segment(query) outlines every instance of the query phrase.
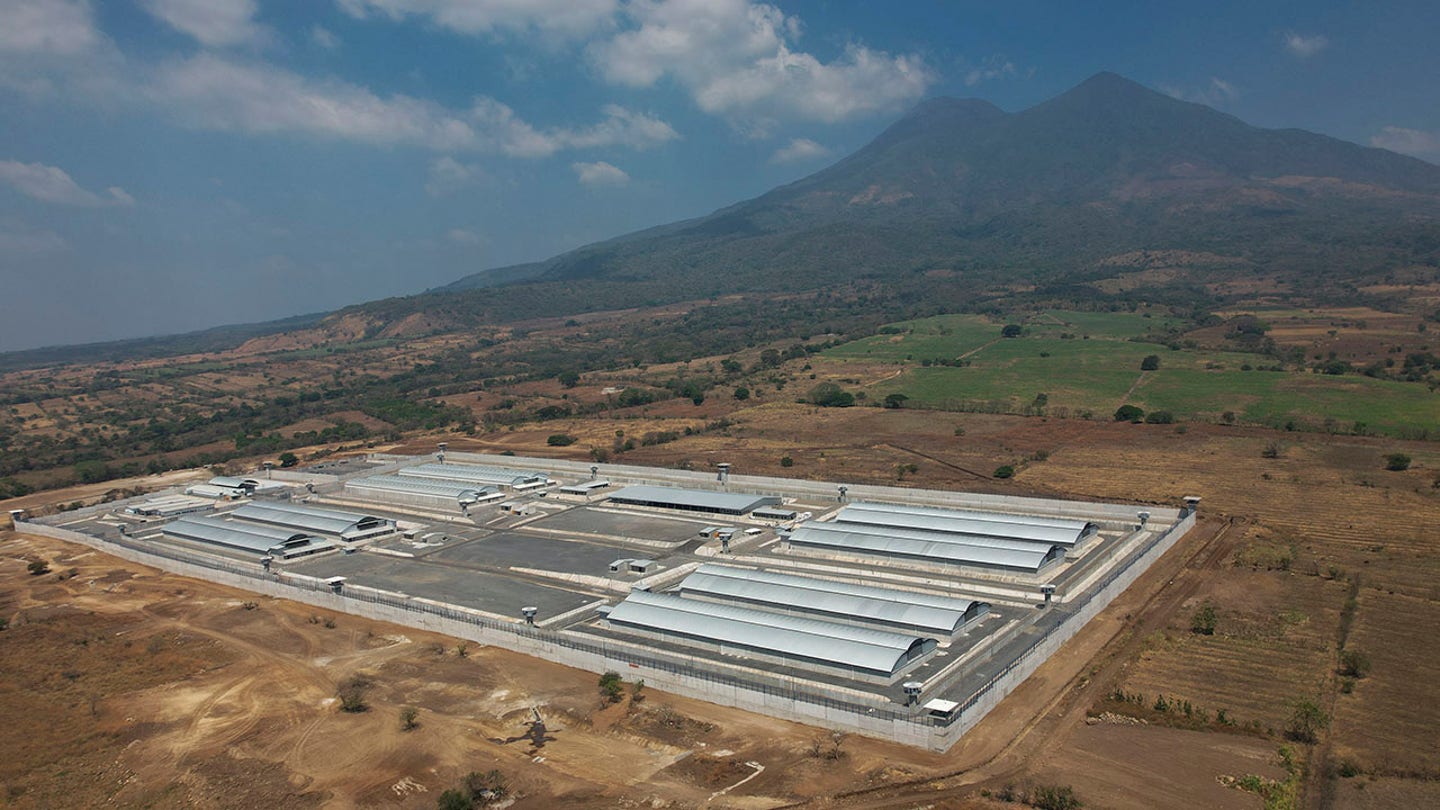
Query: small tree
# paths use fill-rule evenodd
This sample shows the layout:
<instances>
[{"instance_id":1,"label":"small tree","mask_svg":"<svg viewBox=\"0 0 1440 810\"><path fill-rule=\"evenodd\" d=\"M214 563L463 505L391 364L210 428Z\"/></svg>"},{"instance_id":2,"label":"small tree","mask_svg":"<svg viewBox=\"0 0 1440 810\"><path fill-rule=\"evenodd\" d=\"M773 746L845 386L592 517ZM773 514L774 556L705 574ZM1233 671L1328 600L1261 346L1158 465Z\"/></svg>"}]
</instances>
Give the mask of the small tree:
<instances>
[{"instance_id":1,"label":"small tree","mask_svg":"<svg viewBox=\"0 0 1440 810\"><path fill-rule=\"evenodd\" d=\"M807 395L808 402L821 407L851 407L854 403L854 396L848 392L843 391L838 384L831 382L823 382L812 388Z\"/></svg>"},{"instance_id":2,"label":"small tree","mask_svg":"<svg viewBox=\"0 0 1440 810\"><path fill-rule=\"evenodd\" d=\"M1144 415L1144 410L1136 406L1127 404L1118 408L1114 415L1114 420L1118 422L1137 422L1143 419Z\"/></svg>"},{"instance_id":3,"label":"small tree","mask_svg":"<svg viewBox=\"0 0 1440 810\"><path fill-rule=\"evenodd\" d=\"M1018 324L1007 324L1002 328L1001 333L1002 337L1007 338L1017 338L1023 333L1023 327Z\"/></svg>"},{"instance_id":4,"label":"small tree","mask_svg":"<svg viewBox=\"0 0 1440 810\"><path fill-rule=\"evenodd\" d=\"M1286 729L1286 735L1291 739L1299 742L1312 743L1316 742L1318 738L1318 732L1328 723L1329 718L1317 702L1309 698L1303 698L1296 701Z\"/></svg>"},{"instance_id":5,"label":"small tree","mask_svg":"<svg viewBox=\"0 0 1440 810\"><path fill-rule=\"evenodd\" d=\"M994 470L993 477L1000 479L1007 479L1013 477L1015 470L1012 465L1003 465Z\"/></svg>"},{"instance_id":6,"label":"small tree","mask_svg":"<svg viewBox=\"0 0 1440 810\"><path fill-rule=\"evenodd\" d=\"M1160 357L1157 355L1148 355L1142 359L1140 367L1141 371L1150 371L1157 370L1160 366Z\"/></svg>"},{"instance_id":7,"label":"small tree","mask_svg":"<svg viewBox=\"0 0 1440 810\"><path fill-rule=\"evenodd\" d=\"M559 447L572 445L577 441L576 437L563 433L558 434L552 434L547 437L547 445Z\"/></svg>"},{"instance_id":8,"label":"small tree","mask_svg":"<svg viewBox=\"0 0 1440 810\"><path fill-rule=\"evenodd\" d=\"M1159 411L1153 411L1146 415L1145 422L1152 424L1172 424L1176 421L1172 412L1161 410Z\"/></svg>"},{"instance_id":9,"label":"small tree","mask_svg":"<svg viewBox=\"0 0 1440 810\"><path fill-rule=\"evenodd\" d=\"M883 403L883 407L887 409L899 409L904 407L904 403L910 398L902 393L891 393L884 398Z\"/></svg>"},{"instance_id":10,"label":"small tree","mask_svg":"<svg viewBox=\"0 0 1440 810\"><path fill-rule=\"evenodd\" d=\"M411 731L418 726L418 710L414 707L407 706L401 709L400 714L401 727L402 731Z\"/></svg>"},{"instance_id":11,"label":"small tree","mask_svg":"<svg viewBox=\"0 0 1440 810\"><path fill-rule=\"evenodd\" d=\"M1192 616L1191 629L1193 633L1204 635L1214 635L1217 623L1217 612L1213 606L1207 604L1201 606Z\"/></svg>"},{"instance_id":12,"label":"small tree","mask_svg":"<svg viewBox=\"0 0 1440 810\"><path fill-rule=\"evenodd\" d=\"M1402 453L1394 453L1386 455L1386 469L1390 471L1404 471L1409 469L1412 460L1409 455Z\"/></svg>"},{"instance_id":13,"label":"small tree","mask_svg":"<svg viewBox=\"0 0 1440 810\"><path fill-rule=\"evenodd\" d=\"M749 399L751 395L750 390L744 386L739 386L734 389L733 398L739 401L744 401Z\"/></svg>"},{"instance_id":14,"label":"small tree","mask_svg":"<svg viewBox=\"0 0 1440 810\"><path fill-rule=\"evenodd\" d=\"M784 455L786 456L782 456L779 462L781 466L786 468L793 467L794 461L792 457L788 455Z\"/></svg>"},{"instance_id":15,"label":"small tree","mask_svg":"<svg viewBox=\"0 0 1440 810\"><path fill-rule=\"evenodd\" d=\"M291 468L297 466L299 462L299 458L292 452L287 451L280 454L278 458L282 468Z\"/></svg>"},{"instance_id":16,"label":"small tree","mask_svg":"<svg viewBox=\"0 0 1440 810\"><path fill-rule=\"evenodd\" d=\"M564 388L573 388L577 386L580 380L580 374L571 370L560 373L557 378Z\"/></svg>"},{"instance_id":17,"label":"small tree","mask_svg":"<svg viewBox=\"0 0 1440 810\"><path fill-rule=\"evenodd\" d=\"M50 572L50 568L48 562L44 560L34 560L27 565L28 572L33 576L39 576Z\"/></svg>"},{"instance_id":18,"label":"small tree","mask_svg":"<svg viewBox=\"0 0 1440 810\"><path fill-rule=\"evenodd\" d=\"M609 703L617 703L623 698L623 681L619 673L614 671L608 671L601 676L598 682L599 690Z\"/></svg>"}]
</instances>

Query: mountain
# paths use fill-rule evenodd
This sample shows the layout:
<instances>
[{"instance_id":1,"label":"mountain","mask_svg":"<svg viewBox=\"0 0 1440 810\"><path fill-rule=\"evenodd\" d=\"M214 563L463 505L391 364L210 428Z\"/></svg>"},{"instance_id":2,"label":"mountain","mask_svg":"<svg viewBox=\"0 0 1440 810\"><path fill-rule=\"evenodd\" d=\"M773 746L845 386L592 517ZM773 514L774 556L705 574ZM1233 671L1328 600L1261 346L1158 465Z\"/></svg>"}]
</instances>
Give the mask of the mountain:
<instances>
[{"instance_id":1,"label":"mountain","mask_svg":"<svg viewBox=\"0 0 1440 810\"><path fill-rule=\"evenodd\" d=\"M1211 256L1217 272L1257 272L1314 283L1342 283L1440 259L1440 166L1300 130L1264 130L1202 105L1177 100L1113 74L1103 72L1057 98L1013 114L980 100L939 98L921 104L859 151L816 174L701 218L654 228L574 250L541 263L476 273L441 289L450 292L503 283L587 282L605 287L620 282L644 286L648 300L729 293L809 289L857 279L891 280L921 271L957 271L1000 280L1061 280L1117 261L1136 250Z\"/></svg>"}]
</instances>

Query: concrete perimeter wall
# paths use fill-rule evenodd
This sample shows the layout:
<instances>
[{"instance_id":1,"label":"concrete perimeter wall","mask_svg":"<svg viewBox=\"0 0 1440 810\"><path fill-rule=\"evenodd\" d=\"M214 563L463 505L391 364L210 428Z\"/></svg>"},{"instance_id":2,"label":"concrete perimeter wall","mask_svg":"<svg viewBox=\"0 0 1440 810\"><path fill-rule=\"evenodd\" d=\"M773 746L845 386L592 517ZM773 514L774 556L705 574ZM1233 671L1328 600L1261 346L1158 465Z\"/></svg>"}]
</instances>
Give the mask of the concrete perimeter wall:
<instances>
[{"instance_id":1,"label":"concrete perimeter wall","mask_svg":"<svg viewBox=\"0 0 1440 810\"><path fill-rule=\"evenodd\" d=\"M500 622L460 608L420 603L397 594L347 584L344 594L329 591L318 579L285 573L265 575L237 563L227 570L156 554L63 528L25 520L16 521L16 531L75 542L127 560L175 573L285 599L492 645L593 672L618 671L629 680L642 679L655 688L788 720L850 731L938 751L947 750L1005 697L1193 527L1196 518L1191 513L1155 539L1149 547L1111 577L1090 600L1025 651L1008 668L974 693L949 722L933 721L914 710L877 698L872 704L808 693L798 681L762 683L694 665L694 660L664 658L656 651L635 652L623 645L608 645L580 638L574 634Z\"/></svg>"}]
</instances>

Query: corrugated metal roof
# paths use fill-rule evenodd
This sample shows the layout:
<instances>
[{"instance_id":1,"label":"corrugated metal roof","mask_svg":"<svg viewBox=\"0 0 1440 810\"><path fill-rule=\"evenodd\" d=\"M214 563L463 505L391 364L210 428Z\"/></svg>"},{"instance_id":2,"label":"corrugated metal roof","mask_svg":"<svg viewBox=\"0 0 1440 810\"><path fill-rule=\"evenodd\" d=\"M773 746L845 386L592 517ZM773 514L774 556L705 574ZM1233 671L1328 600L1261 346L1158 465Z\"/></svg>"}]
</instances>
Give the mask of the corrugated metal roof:
<instances>
[{"instance_id":1,"label":"corrugated metal roof","mask_svg":"<svg viewBox=\"0 0 1440 810\"><path fill-rule=\"evenodd\" d=\"M398 474L405 477L428 478L435 478L481 485L489 484L510 486L548 480L546 473L464 464L429 463L399 470Z\"/></svg>"},{"instance_id":2,"label":"corrugated metal roof","mask_svg":"<svg viewBox=\"0 0 1440 810\"><path fill-rule=\"evenodd\" d=\"M1026 540L1072 546L1079 542L1086 524L1078 522L1072 527L1059 527L1021 523L1005 520L970 517L938 510L931 512L899 511L867 505L847 506L836 515L834 522L843 523L919 529L941 532Z\"/></svg>"},{"instance_id":3,"label":"corrugated metal roof","mask_svg":"<svg viewBox=\"0 0 1440 810\"><path fill-rule=\"evenodd\" d=\"M205 542L262 554L277 546L309 537L306 533L261 526L248 525L212 518L182 518L172 522L164 527L164 534L177 538Z\"/></svg>"},{"instance_id":4,"label":"corrugated metal roof","mask_svg":"<svg viewBox=\"0 0 1440 810\"><path fill-rule=\"evenodd\" d=\"M942 536L932 540L855 531L844 525L808 523L797 528L789 538L792 544L829 548L871 555L892 555L932 559L941 562L999 567L1035 572L1039 570L1051 554L1061 552L1064 547L1057 545L1030 544L1030 548L1001 548L993 546L968 545Z\"/></svg>"},{"instance_id":5,"label":"corrugated metal roof","mask_svg":"<svg viewBox=\"0 0 1440 810\"><path fill-rule=\"evenodd\" d=\"M930 632L953 634L964 624L966 612L976 605L975 601L866 585L846 583L782 573L707 564L690 574L678 585L681 594L696 593L779 606L787 609L849 617L856 620L908 626Z\"/></svg>"},{"instance_id":6,"label":"corrugated metal roof","mask_svg":"<svg viewBox=\"0 0 1440 810\"><path fill-rule=\"evenodd\" d=\"M240 507L228 514L240 519L289 527L311 532L344 536L356 532L362 525L376 522L393 525L393 521L373 516L281 502L253 502Z\"/></svg>"},{"instance_id":7,"label":"corrugated metal roof","mask_svg":"<svg viewBox=\"0 0 1440 810\"><path fill-rule=\"evenodd\" d=\"M936 643L932 638L863 628L847 625L641 591L634 591L611 611L608 618L612 623L686 635L725 645L747 648L785 657L798 657L846 668L857 669L889 676L895 673L912 655L933 649Z\"/></svg>"},{"instance_id":8,"label":"corrugated metal roof","mask_svg":"<svg viewBox=\"0 0 1440 810\"><path fill-rule=\"evenodd\" d=\"M849 509L904 514L936 515L948 517L973 519L994 522L1011 523L1072 529L1081 531L1094 524L1084 520L986 511L872 502L854 502L848 505Z\"/></svg>"},{"instance_id":9,"label":"corrugated metal roof","mask_svg":"<svg viewBox=\"0 0 1440 810\"><path fill-rule=\"evenodd\" d=\"M466 483L433 479L411 478L395 475L383 475L349 480L345 485L347 489L365 489L452 498L457 500L466 495L479 496L499 492L495 486L478 487Z\"/></svg>"},{"instance_id":10,"label":"corrugated metal roof","mask_svg":"<svg viewBox=\"0 0 1440 810\"><path fill-rule=\"evenodd\" d=\"M610 494L609 500L622 503L652 504L684 509L731 513L748 513L757 507L776 502L777 497L684 489L647 485L632 485Z\"/></svg>"},{"instance_id":11,"label":"corrugated metal roof","mask_svg":"<svg viewBox=\"0 0 1440 810\"><path fill-rule=\"evenodd\" d=\"M940 531L916 528L908 528L874 524L823 522L804 524L830 530L893 537L903 537L909 539L953 543L990 548L1022 550L1032 550L1038 547L1048 548L1060 544L1033 540Z\"/></svg>"}]
</instances>

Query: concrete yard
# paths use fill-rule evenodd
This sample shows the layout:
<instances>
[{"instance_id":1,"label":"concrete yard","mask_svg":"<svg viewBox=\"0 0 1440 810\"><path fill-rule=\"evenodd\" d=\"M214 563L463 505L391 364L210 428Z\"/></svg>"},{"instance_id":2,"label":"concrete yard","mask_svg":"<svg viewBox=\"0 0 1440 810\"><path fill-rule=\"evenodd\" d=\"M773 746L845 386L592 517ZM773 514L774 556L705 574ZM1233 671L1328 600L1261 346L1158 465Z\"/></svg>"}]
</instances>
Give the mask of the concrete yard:
<instances>
[{"instance_id":1,"label":"concrete yard","mask_svg":"<svg viewBox=\"0 0 1440 810\"><path fill-rule=\"evenodd\" d=\"M329 555L328 556L287 566L287 570L319 578L343 576L351 583L467 607L509 617L518 617L522 606L537 606L545 617L570 611L595 601L598 597L507 576L469 570L421 560L408 560L373 554Z\"/></svg>"},{"instance_id":2,"label":"concrete yard","mask_svg":"<svg viewBox=\"0 0 1440 810\"><path fill-rule=\"evenodd\" d=\"M578 507L545 518L528 525L541 530L560 532L571 532L589 535L603 535L618 539L634 538L654 542L666 542L678 545L697 536L702 529L710 525L727 525L717 518L717 522L708 523L685 519L587 507Z\"/></svg>"}]
</instances>

